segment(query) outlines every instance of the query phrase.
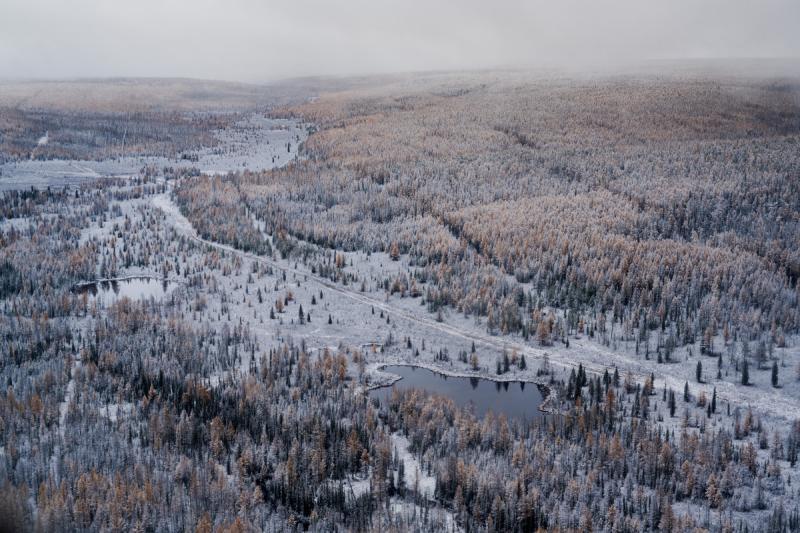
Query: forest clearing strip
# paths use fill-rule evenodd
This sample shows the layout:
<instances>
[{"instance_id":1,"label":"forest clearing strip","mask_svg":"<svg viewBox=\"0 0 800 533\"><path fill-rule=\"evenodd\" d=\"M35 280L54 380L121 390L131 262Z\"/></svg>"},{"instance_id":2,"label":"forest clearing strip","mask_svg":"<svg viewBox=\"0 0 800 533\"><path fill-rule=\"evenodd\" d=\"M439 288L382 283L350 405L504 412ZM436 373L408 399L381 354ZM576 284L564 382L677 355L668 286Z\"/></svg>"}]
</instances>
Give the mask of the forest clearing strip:
<instances>
[{"instance_id":1,"label":"forest clearing strip","mask_svg":"<svg viewBox=\"0 0 800 533\"><path fill-rule=\"evenodd\" d=\"M553 351L536 348L511 340L499 340L492 337L434 320L414 315L387 302L342 287L327 279L265 257L242 251L231 246L208 240L199 236L189 220L185 218L167 192L153 197L152 203L166 214L176 229L195 242L300 276L340 295L359 303L372 306L406 320L442 333L474 342L501 352L505 350L516 350L518 354L542 360L546 355L551 362L566 368L577 368L580 363L587 371L602 375L605 370L617 367L623 373L630 371L636 380L643 382L652 374L659 378L670 388L680 392L686 381L685 377L664 372L669 365L650 363L634 360L623 354L609 351L582 341L566 355L563 351ZM764 413L781 418L792 419L800 412L800 401L772 391L767 392L753 387L739 387L727 381L714 381L710 383L693 383L692 388L712 395L712 387L717 387L717 397L734 405L747 406Z\"/></svg>"}]
</instances>

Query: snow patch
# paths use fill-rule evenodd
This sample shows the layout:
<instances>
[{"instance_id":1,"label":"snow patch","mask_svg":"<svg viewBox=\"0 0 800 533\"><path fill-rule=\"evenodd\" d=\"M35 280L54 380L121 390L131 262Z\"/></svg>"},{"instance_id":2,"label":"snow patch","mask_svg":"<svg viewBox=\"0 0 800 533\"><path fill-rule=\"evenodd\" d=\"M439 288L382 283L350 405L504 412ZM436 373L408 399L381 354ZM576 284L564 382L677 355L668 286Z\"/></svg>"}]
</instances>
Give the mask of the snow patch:
<instances>
[{"instance_id":1,"label":"snow patch","mask_svg":"<svg viewBox=\"0 0 800 533\"><path fill-rule=\"evenodd\" d=\"M407 438L399 433L392 433L391 438L392 446L397 452L399 460L403 462L404 468L405 485L410 490L414 490L420 495L429 500L433 500L435 495L436 481L434 476L424 474L420 464L410 451L410 443Z\"/></svg>"}]
</instances>

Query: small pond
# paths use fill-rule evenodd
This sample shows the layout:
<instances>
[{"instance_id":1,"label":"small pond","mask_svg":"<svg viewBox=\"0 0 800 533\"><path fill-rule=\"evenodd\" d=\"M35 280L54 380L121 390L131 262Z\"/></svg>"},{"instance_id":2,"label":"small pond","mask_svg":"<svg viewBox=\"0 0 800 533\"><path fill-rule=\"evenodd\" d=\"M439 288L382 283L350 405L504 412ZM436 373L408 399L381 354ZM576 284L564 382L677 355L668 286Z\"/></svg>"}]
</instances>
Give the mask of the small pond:
<instances>
[{"instance_id":1,"label":"small pond","mask_svg":"<svg viewBox=\"0 0 800 533\"><path fill-rule=\"evenodd\" d=\"M136 277L120 280L104 281L79 285L74 287L73 291L79 294L87 294L89 298L106 307L124 297L134 300L148 299L152 298L159 300L165 297L175 289L177 283L150 277Z\"/></svg>"},{"instance_id":2,"label":"small pond","mask_svg":"<svg viewBox=\"0 0 800 533\"><path fill-rule=\"evenodd\" d=\"M416 388L431 393L442 395L450 398L459 406L471 408L478 417L490 411L497 415L504 414L510 419L529 421L544 415L539 409L545 398L546 393L537 384L521 382L499 382L473 377L452 377L423 368L411 366L386 366L383 371L398 375L402 378L391 386L370 390L370 397L384 401L390 398L393 389L404 389Z\"/></svg>"}]
</instances>

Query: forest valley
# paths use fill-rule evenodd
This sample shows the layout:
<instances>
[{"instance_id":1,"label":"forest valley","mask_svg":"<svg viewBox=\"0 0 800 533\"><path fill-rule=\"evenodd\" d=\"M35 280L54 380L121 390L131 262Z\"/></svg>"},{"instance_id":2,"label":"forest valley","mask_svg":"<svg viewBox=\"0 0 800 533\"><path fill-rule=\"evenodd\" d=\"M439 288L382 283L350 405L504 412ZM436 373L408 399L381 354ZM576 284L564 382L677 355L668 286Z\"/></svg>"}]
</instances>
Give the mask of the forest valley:
<instances>
[{"instance_id":1,"label":"forest valley","mask_svg":"<svg viewBox=\"0 0 800 533\"><path fill-rule=\"evenodd\" d=\"M673 75L588 79L546 78L525 71L378 77L371 81L306 83L293 97L290 88L216 86L201 106L183 84L74 87L57 98L48 93L26 106L3 103L1 161L4 174L52 159L87 162L130 157L144 162L132 176L94 176L66 186L0 190L0 531L653 531L800 532L800 284L800 84L796 80ZM492 412L481 417L443 395L396 390L382 403L367 393L395 380L383 367L394 364L424 367L446 375L540 384L548 394L541 414L527 421ZM165 93L156 106L137 107L123 125L117 108L133 91ZM95 90L97 108L74 107L68 95ZM125 295L131 280L153 281L153 294ZM199 150L209 150L225 171L200 169Z\"/></svg>"}]
</instances>

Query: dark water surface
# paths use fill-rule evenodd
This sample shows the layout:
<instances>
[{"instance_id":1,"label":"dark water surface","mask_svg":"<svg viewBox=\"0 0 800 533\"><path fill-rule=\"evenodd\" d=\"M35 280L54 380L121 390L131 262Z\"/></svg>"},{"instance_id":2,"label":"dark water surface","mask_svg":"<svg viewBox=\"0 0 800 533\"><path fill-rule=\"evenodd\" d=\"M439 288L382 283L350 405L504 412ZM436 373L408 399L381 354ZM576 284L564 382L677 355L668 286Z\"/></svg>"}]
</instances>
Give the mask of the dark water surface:
<instances>
[{"instance_id":1,"label":"dark water surface","mask_svg":"<svg viewBox=\"0 0 800 533\"><path fill-rule=\"evenodd\" d=\"M107 306L124 297L136 300L154 298L158 300L170 293L175 288L176 283L148 277L137 277L118 281L106 281L82 285L75 287L74 291L80 294L85 293L92 299Z\"/></svg>"},{"instance_id":2,"label":"dark water surface","mask_svg":"<svg viewBox=\"0 0 800 533\"><path fill-rule=\"evenodd\" d=\"M539 409L545 397L545 393L536 384L520 382L499 382L478 378L450 377L427 369L410 366L386 366L384 371L403 377L390 387L383 387L370 391L370 397L385 401L390 398L393 389L408 389L413 388L422 389L430 393L438 394L451 398L457 405L470 407L476 415L481 416L489 411L497 415L504 414L510 419L524 420L529 421L544 415Z\"/></svg>"}]
</instances>

